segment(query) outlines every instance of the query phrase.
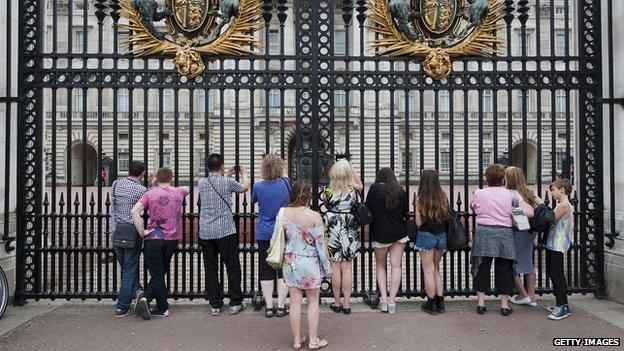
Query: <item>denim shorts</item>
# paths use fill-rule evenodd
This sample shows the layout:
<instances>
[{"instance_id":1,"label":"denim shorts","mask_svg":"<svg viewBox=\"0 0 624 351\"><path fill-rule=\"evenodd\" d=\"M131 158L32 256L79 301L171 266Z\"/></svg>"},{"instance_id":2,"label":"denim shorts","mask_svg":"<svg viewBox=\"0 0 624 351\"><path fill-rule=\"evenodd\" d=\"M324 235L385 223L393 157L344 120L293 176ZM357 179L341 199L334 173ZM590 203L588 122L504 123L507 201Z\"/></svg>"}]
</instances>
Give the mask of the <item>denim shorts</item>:
<instances>
[{"instance_id":1,"label":"denim shorts","mask_svg":"<svg viewBox=\"0 0 624 351\"><path fill-rule=\"evenodd\" d=\"M444 232L440 233L434 233L426 231L419 231L416 239L415 246L415 251L425 252L430 251L434 249L438 249L444 252L447 250L446 234Z\"/></svg>"}]
</instances>

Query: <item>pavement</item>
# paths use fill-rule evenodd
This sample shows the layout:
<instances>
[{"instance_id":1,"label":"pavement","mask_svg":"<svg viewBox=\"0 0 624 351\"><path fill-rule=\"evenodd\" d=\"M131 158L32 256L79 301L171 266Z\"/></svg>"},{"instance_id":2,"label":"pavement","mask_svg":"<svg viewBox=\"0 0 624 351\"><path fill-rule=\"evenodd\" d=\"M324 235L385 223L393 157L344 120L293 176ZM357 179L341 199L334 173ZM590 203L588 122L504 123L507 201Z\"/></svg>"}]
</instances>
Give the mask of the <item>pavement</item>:
<instances>
[{"instance_id":1,"label":"pavement","mask_svg":"<svg viewBox=\"0 0 624 351\"><path fill-rule=\"evenodd\" d=\"M319 333L329 341L328 350L508 350L513 349L536 350L563 350L571 348L553 346L553 337L593 337L624 338L624 306L607 300L597 300L589 296L575 296L570 299L573 314L568 318L560 321L548 321L545 307L554 301L550 298L539 299L540 307L516 307L511 317L501 317L498 302L492 299L487 301L488 310L485 315L476 315L474 299L460 298L447 301L447 313L431 317L420 310L420 299L399 301L396 315L384 314L358 302L352 304L353 312L350 316L332 313L327 306L330 300L324 300L321 310ZM0 321L0 350L116 350L290 350L292 336L287 318L265 318L263 311L257 312L250 307L240 315L211 317L207 303L194 301L171 301L171 317L144 321L137 317L113 318L114 307L112 301L92 302L33 301L22 307L11 307ZM589 348L575 347L574 350L622 349L617 347L603 348L597 347ZM302 317L303 331L306 327L305 313Z\"/></svg>"}]
</instances>

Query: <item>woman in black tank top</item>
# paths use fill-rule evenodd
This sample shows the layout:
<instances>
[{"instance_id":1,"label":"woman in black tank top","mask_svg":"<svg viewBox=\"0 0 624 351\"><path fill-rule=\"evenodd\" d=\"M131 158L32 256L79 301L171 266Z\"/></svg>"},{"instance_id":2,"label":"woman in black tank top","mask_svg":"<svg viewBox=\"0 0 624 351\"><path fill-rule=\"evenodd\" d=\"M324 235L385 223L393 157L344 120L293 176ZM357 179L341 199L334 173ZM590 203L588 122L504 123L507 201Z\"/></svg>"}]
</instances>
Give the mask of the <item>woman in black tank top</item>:
<instances>
[{"instance_id":1,"label":"woman in black tank top","mask_svg":"<svg viewBox=\"0 0 624 351\"><path fill-rule=\"evenodd\" d=\"M441 187L438 175L435 170L424 170L421 174L418 196L415 200L415 217L417 226L419 227L415 247L419 253L424 276L425 288L427 295L427 301L422 304L422 309L426 312L432 314L440 313L445 311L441 276L439 270L439 264L442 256L446 250L446 227L449 216L448 208L449 204L447 196Z\"/></svg>"}]
</instances>

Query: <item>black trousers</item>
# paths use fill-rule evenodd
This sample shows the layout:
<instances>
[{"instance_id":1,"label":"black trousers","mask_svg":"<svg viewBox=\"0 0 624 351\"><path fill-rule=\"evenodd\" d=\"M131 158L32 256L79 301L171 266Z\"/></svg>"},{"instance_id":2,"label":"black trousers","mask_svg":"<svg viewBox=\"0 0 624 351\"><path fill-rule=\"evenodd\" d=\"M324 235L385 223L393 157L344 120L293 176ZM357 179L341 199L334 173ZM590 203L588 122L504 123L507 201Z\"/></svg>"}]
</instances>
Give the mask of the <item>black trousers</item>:
<instances>
[{"instance_id":1,"label":"black trousers","mask_svg":"<svg viewBox=\"0 0 624 351\"><path fill-rule=\"evenodd\" d=\"M283 278L281 269L277 270L267 264L266 260L268 256L268 250L270 246L270 241L257 240L259 261L258 260L259 275L259 279L262 281L274 280Z\"/></svg>"},{"instance_id":2,"label":"black trousers","mask_svg":"<svg viewBox=\"0 0 624 351\"><path fill-rule=\"evenodd\" d=\"M222 286L218 279L218 256L219 254L226 267L228 278L228 291L230 295L230 306L241 305L243 298L241 287L241 271L238 253L238 235L234 234L218 239L200 240L204 262L208 299L212 308L220 308L223 304L223 295Z\"/></svg>"},{"instance_id":3,"label":"black trousers","mask_svg":"<svg viewBox=\"0 0 624 351\"><path fill-rule=\"evenodd\" d=\"M168 295L168 289L165 282L165 275L169 273L170 262L178 243L176 240L145 240L143 245L144 249L144 253L145 263L150 274L150 279L145 290L145 296L148 301L156 299L157 304L156 308L160 311L164 311L169 309L169 305L167 301Z\"/></svg>"},{"instance_id":4,"label":"black trousers","mask_svg":"<svg viewBox=\"0 0 624 351\"><path fill-rule=\"evenodd\" d=\"M567 283L564 272L564 254L561 252L553 251L546 249L546 265L547 275L552 283L557 306L568 305L568 294Z\"/></svg>"},{"instance_id":5,"label":"black trousers","mask_svg":"<svg viewBox=\"0 0 624 351\"><path fill-rule=\"evenodd\" d=\"M478 267L478 271L473 282L474 287L477 292L486 292L490 290L491 284L490 270L493 259L495 263L495 285L496 291L500 294L512 295L515 290L513 260L506 259L498 257L497 258L487 257L482 257L480 265Z\"/></svg>"}]
</instances>

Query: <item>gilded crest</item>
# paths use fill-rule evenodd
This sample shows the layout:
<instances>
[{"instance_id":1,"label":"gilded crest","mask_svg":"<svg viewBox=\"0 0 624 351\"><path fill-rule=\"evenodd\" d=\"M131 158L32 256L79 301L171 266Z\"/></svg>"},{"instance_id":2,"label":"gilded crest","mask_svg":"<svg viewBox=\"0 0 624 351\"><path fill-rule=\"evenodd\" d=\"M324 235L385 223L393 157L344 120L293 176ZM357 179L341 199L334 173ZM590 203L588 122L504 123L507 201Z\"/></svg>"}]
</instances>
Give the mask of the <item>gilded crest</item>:
<instances>
[{"instance_id":1,"label":"gilded crest","mask_svg":"<svg viewBox=\"0 0 624 351\"><path fill-rule=\"evenodd\" d=\"M259 43L252 33L261 27L261 0L166 0L165 6L161 6L154 0L122 0L121 16L128 20L128 24L119 25L133 33L127 41L131 48L131 53L138 57L145 57L157 55L166 55L174 58L174 65L179 73L191 79L201 75L205 69L204 56L227 55L235 55L239 56L252 54ZM154 24L165 20L165 29Z\"/></svg>"},{"instance_id":2,"label":"gilded crest","mask_svg":"<svg viewBox=\"0 0 624 351\"><path fill-rule=\"evenodd\" d=\"M218 0L169 0L169 6L172 10L173 14L173 18L172 25L181 31L190 32L196 32L201 29L204 25L208 27L213 23L213 16L208 16L215 14L218 9ZM205 23L209 19L210 19L210 23Z\"/></svg>"},{"instance_id":3,"label":"gilded crest","mask_svg":"<svg viewBox=\"0 0 624 351\"><path fill-rule=\"evenodd\" d=\"M503 0L367 0L368 16L372 23L371 30L382 37L373 41L372 46L377 49L379 54L393 56L415 56L424 58L423 71L435 79L443 79L449 75L452 68L451 57L462 56L492 56L498 53L496 47L502 47L503 41L495 33L503 28Z\"/></svg>"},{"instance_id":4,"label":"gilded crest","mask_svg":"<svg viewBox=\"0 0 624 351\"><path fill-rule=\"evenodd\" d=\"M426 28L433 33L440 34L446 32L456 20L457 8L458 3L462 3L462 0L414 0L419 3L420 11L422 14L422 21Z\"/></svg>"}]
</instances>

